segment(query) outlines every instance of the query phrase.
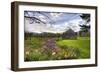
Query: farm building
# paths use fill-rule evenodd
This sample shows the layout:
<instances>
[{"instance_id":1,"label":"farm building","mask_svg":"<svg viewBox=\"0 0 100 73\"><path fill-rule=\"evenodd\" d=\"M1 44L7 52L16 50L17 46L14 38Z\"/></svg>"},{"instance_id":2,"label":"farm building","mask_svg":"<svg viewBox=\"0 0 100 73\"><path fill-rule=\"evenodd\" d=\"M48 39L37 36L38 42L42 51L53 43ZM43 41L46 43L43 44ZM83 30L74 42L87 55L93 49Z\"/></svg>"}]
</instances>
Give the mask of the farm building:
<instances>
[{"instance_id":1,"label":"farm building","mask_svg":"<svg viewBox=\"0 0 100 73\"><path fill-rule=\"evenodd\" d=\"M75 32L71 29L67 30L67 31L63 33L62 37L65 39L77 39L77 33Z\"/></svg>"}]
</instances>

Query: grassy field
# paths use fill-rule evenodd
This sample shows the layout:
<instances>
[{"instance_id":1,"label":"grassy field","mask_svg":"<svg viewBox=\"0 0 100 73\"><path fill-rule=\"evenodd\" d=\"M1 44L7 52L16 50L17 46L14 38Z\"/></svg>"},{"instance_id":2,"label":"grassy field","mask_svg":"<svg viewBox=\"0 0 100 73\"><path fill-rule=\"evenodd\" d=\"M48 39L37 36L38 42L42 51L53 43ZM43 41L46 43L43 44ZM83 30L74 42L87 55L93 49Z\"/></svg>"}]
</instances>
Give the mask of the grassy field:
<instances>
[{"instance_id":1,"label":"grassy field","mask_svg":"<svg viewBox=\"0 0 100 73\"><path fill-rule=\"evenodd\" d=\"M78 37L78 39L74 40L63 39L59 38L61 39L57 38L54 38L56 40L49 40L53 38L49 38L47 37L48 38L38 37L31 37L30 39L30 37L26 39L25 42L25 47L24 45L25 49L25 54L24 58L25 56L24 60L27 61L35 61L50 60L54 60L69 59L82 59L89 58L90 56L90 42L89 37ZM47 41L48 40L52 41L51 42L51 43ZM52 46L52 43L56 43L54 44Z\"/></svg>"},{"instance_id":2,"label":"grassy field","mask_svg":"<svg viewBox=\"0 0 100 73\"><path fill-rule=\"evenodd\" d=\"M89 58L90 56L90 41L88 37L83 37L85 38L80 38L77 40L62 40L58 42L57 41L58 45L60 45L63 46L61 45L66 46L71 46L79 49L80 53L79 59L80 58Z\"/></svg>"}]
</instances>

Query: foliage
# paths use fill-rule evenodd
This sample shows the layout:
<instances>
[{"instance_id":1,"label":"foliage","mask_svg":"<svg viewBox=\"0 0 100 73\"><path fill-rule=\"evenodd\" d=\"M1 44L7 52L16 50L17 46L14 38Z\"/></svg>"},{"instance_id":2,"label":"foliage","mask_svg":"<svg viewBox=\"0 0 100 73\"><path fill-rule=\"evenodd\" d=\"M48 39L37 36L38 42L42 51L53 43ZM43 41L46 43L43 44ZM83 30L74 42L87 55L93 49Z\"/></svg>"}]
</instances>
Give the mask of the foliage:
<instances>
[{"instance_id":1,"label":"foliage","mask_svg":"<svg viewBox=\"0 0 100 73\"><path fill-rule=\"evenodd\" d=\"M89 32L90 32L90 25L78 25L81 27L81 31L79 32L86 32L84 33Z\"/></svg>"},{"instance_id":2,"label":"foliage","mask_svg":"<svg viewBox=\"0 0 100 73\"><path fill-rule=\"evenodd\" d=\"M79 16L81 17L81 18L85 20L87 21L85 22L89 22L90 20L90 14L83 14Z\"/></svg>"},{"instance_id":3,"label":"foliage","mask_svg":"<svg viewBox=\"0 0 100 73\"><path fill-rule=\"evenodd\" d=\"M25 61L36 61L51 60L56 60L71 59L78 59L89 58L90 56L90 48L89 43L90 45L89 40L90 39L86 37L82 38L84 37L80 37L76 40L64 40L60 37L61 38L57 37L56 38L54 37L55 38L51 37L53 38L48 37L42 38L44 37L31 37L31 40L30 37L26 39L25 42Z\"/></svg>"},{"instance_id":4,"label":"foliage","mask_svg":"<svg viewBox=\"0 0 100 73\"><path fill-rule=\"evenodd\" d=\"M80 32L80 36L84 36L84 37L88 36L89 38L90 34L90 14L83 14L79 16L84 20L85 20L85 23L83 25L79 25L81 30L78 32ZM87 26L87 24L88 24L88 25Z\"/></svg>"}]
</instances>

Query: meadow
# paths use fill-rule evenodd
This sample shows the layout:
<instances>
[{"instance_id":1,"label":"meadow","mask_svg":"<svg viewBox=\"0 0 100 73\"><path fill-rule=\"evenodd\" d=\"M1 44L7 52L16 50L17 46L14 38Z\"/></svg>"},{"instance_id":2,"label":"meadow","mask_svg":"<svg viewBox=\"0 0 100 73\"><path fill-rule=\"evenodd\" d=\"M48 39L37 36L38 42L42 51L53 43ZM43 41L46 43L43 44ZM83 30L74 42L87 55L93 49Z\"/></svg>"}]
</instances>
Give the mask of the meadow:
<instances>
[{"instance_id":1,"label":"meadow","mask_svg":"<svg viewBox=\"0 0 100 73\"><path fill-rule=\"evenodd\" d=\"M24 48L25 48L24 59L26 61L37 61L52 60L62 60L77 59L85 59L90 58L90 41L89 37L78 37L78 38L73 40L69 39L64 39L60 37L37 37L31 36L33 37L27 37L27 39L25 39Z\"/></svg>"}]
</instances>

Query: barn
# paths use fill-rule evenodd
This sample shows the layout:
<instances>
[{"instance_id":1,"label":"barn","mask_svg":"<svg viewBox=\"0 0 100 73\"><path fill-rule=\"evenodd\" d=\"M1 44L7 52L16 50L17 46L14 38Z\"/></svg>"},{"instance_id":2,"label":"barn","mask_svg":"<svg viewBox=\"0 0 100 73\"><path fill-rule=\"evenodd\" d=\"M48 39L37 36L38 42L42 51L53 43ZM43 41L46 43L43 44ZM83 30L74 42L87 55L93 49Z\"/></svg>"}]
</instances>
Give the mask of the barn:
<instances>
[{"instance_id":1,"label":"barn","mask_svg":"<svg viewBox=\"0 0 100 73\"><path fill-rule=\"evenodd\" d=\"M77 32L75 32L71 29L68 29L67 31L63 33L62 37L65 39L77 39Z\"/></svg>"}]
</instances>

